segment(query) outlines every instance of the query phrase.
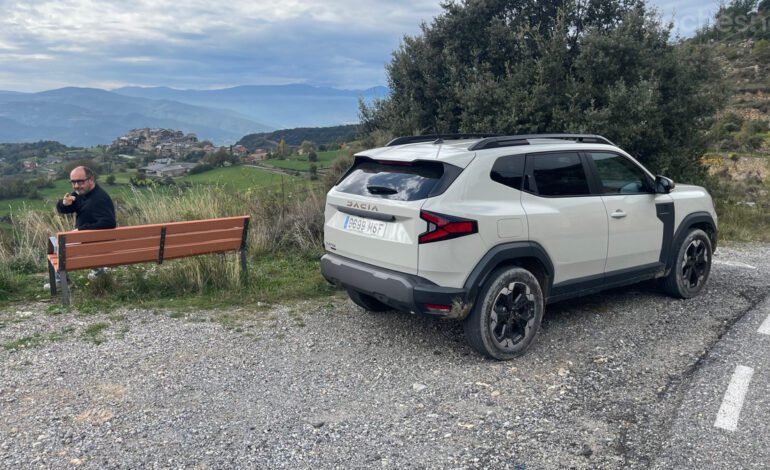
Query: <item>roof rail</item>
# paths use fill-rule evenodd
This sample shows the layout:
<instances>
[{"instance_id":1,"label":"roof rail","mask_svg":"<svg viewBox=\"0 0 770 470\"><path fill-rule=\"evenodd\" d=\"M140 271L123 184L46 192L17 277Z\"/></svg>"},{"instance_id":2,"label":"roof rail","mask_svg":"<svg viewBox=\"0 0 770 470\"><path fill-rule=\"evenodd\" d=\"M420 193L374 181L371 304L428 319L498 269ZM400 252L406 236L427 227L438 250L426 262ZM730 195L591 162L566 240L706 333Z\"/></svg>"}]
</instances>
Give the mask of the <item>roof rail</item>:
<instances>
[{"instance_id":1,"label":"roof rail","mask_svg":"<svg viewBox=\"0 0 770 470\"><path fill-rule=\"evenodd\" d=\"M601 144L614 145L611 141L599 135L587 134L532 134L528 135L491 136L471 145L467 150L477 150L522 145L529 145L529 140L534 139L557 139L572 140L582 143L596 143Z\"/></svg>"},{"instance_id":2,"label":"roof rail","mask_svg":"<svg viewBox=\"0 0 770 470\"><path fill-rule=\"evenodd\" d=\"M436 134L412 136L408 136L396 137L385 145L386 147L414 143L426 142L433 141L437 143L442 143L439 141L447 140L451 140L485 138L500 136L500 134L476 133L464 133L462 134Z\"/></svg>"}]
</instances>

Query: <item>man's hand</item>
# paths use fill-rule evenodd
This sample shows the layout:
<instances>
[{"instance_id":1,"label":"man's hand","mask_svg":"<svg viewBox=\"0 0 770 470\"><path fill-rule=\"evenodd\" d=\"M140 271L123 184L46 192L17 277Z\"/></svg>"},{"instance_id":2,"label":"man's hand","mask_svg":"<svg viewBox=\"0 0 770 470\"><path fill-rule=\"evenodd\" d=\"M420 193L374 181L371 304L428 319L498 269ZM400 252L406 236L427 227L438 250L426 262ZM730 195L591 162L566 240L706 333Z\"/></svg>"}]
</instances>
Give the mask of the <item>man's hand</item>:
<instances>
[{"instance_id":1,"label":"man's hand","mask_svg":"<svg viewBox=\"0 0 770 470\"><path fill-rule=\"evenodd\" d=\"M70 194L71 193L65 193L65 194L62 200L62 204L65 206L70 206L75 200L75 196Z\"/></svg>"}]
</instances>

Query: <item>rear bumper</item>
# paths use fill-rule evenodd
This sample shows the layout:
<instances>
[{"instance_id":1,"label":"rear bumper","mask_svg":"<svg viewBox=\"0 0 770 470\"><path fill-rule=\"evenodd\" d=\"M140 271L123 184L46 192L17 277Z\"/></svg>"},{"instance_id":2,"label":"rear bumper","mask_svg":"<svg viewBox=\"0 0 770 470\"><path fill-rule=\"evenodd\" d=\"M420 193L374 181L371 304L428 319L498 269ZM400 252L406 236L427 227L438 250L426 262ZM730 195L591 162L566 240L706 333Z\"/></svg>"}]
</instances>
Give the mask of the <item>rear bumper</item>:
<instances>
[{"instance_id":1,"label":"rear bumper","mask_svg":"<svg viewBox=\"0 0 770 470\"><path fill-rule=\"evenodd\" d=\"M321 273L328 282L346 289L352 289L371 296L384 303L398 310L422 313L460 319L464 318L470 311L472 305L468 303L467 291L463 289L442 287L418 276L386 269L354 260L334 254L328 253L321 258ZM427 309L427 304L452 306L450 310L443 312Z\"/></svg>"}]
</instances>

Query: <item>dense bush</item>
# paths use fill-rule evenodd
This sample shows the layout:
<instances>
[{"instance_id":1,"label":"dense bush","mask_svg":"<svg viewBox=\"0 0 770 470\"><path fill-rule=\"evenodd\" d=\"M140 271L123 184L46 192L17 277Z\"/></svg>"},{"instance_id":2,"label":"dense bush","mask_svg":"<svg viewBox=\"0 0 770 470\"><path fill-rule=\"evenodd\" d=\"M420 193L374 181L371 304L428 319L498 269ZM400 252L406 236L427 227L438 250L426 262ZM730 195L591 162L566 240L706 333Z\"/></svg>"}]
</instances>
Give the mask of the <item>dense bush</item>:
<instances>
[{"instance_id":1,"label":"dense bush","mask_svg":"<svg viewBox=\"0 0 770 470\"><path fill-rule=\"evenodd\" d=\"M214 166L211 165L206 163L204 163L196 166L191 169L189 173L191 175L203 173L214 169Z\"/></svg>"},{"instance_id":2,"label":"dense bush","mask_svg":"<svg viewBox=\"0 0 770 470\"><path fill-rule=\"evenodd\" d=\"M639 1L621 2L610 0L591 2L516 0L467 0L444 3L444 11L416 37L406 37L387 68L391 97L362 109L362 128L367 134L380 129L395 135L466 132L523 133L562 132L600 133L623 147L655 171L692 180L704 175L698 161L703 149L703 133L709 126L708 119L722 102L719 83L719 67L715 65L708 50L691 43L673 43L670 36L671 26L665 25Z\"/></svg>"}]
</instances>

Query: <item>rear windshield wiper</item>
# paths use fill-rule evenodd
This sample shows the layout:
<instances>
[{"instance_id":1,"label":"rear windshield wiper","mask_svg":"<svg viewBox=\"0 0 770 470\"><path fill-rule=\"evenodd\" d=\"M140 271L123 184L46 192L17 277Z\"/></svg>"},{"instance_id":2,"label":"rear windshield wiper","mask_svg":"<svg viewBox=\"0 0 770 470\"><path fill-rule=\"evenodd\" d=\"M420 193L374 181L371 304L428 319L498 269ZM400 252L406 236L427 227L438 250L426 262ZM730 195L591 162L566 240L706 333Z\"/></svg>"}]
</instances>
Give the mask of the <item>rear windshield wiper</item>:
<instances>
[{"instance_id":1,"label":"rear windshield wiper","mask_svg":"<svg viewBox=\"0 0 770 470\"><path fill-rule=\"evenodd\" d=\"M367 185L367 190L370 194L383 195L390 195L398 193L398 191L390 187L373 185Z\"/></svg>"}]
</instances>

